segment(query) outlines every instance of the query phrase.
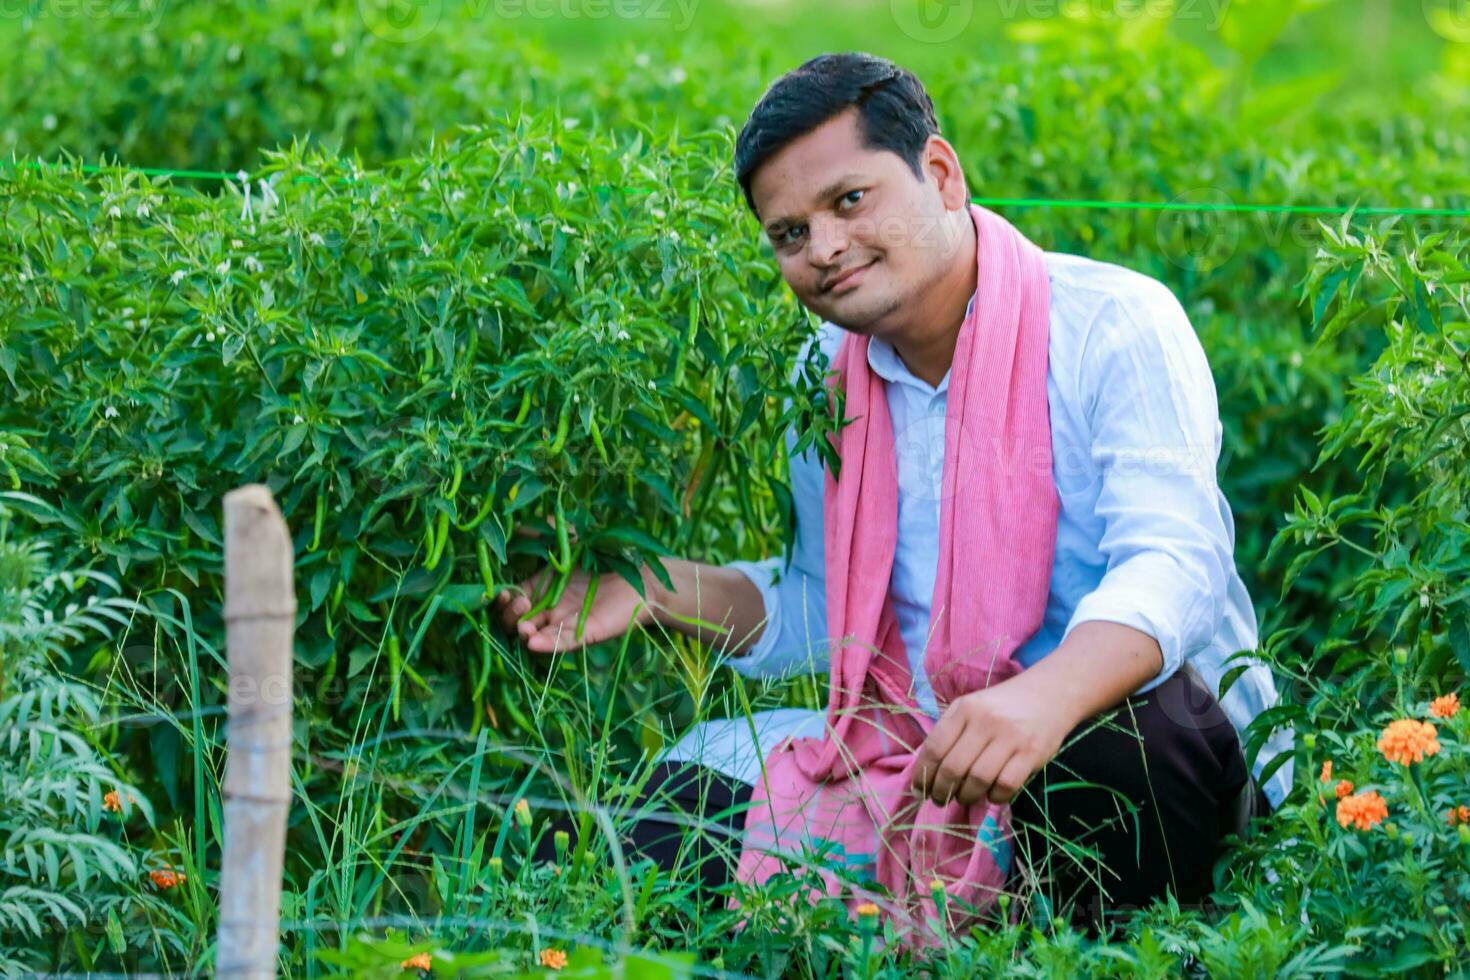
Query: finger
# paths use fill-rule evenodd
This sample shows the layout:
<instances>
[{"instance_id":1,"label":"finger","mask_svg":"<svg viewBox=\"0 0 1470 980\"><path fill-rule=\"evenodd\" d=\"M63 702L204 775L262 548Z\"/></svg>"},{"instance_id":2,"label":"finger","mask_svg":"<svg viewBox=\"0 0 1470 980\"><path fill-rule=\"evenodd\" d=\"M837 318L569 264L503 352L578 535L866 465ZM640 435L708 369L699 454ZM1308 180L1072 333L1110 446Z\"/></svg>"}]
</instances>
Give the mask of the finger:
<instances>
[{"instance_id":1,"label":"finger","mask_svg":"<svg viewBox=\"0 0 1470 980\"><path fill-rule=\"evenodd\" d=\"M984 800L999 776L1014 754L1009 745L992 740L983 752L979 753L972 763L956 796L957 801L967 806L977 804Z\"/></svg>"},{"instance_id":2,"label":"finger","mask_svg":"<svg viewBox=\"0 0 1470 980\"><path fill-rule=\"evenodd\" d=\"M920 795L928 796L938 766L964 730L964 718L951 708L941 718L926 738L915 761L912 790Z\"/></svg>"},{"instance_id":3,"label":"finger","mask_svg":"<svg viewBox=\"0 0 1470 980\"><path fill-rule=\"evenodd\" d=\"M991 803L1004 804L1012 802L1019 793L1033 772L1032 766L1019 752L1008 761L993 784L987 797Z\"/></svg>"},{"instance_id":4,"label":"finger","mask_svg":"<svg viewBox=\"0 0 1470 980\"><path fill-rule=\"evenodd\" d=\"M939 763L930 787L929 797L937 804L944 805L951 801L965 780L975 761L987 747L988 736L981 732L967 729L965 733L950 749Z\"/></svg>"}]
</instances>

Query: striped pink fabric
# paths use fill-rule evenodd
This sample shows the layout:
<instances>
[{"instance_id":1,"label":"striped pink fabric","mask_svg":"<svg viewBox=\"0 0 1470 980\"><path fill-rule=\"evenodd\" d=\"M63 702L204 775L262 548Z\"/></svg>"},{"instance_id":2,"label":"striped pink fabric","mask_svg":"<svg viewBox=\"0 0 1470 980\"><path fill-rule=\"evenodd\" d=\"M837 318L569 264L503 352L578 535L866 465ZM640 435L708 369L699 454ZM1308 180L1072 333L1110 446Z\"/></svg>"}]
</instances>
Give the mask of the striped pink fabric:
<instances>
[{"instance_id":1,"label":"striped pink fabric","mask_svg":"<svg viewBox=\"0 0 1470 980\"><path fill-rule=\"evenodd\" d=\"M824 491L827 609L832 654L827 729L822 738L787 738L767 759L747 817L737 879L756 884L791 866L817 867L828 895L844 898L850 907L873 900L893 919L906 943L924 945L936 938L926 925L938 912L930 890L937 879L946 893L947 929L961 928L994 900L1006 877L996 852L1009 844L1009 805L937 805L911 791L915 755L933 724L913 700L911 671L887 589L896 548L898 488L894 438L883 381L868 368L866 337L848 333L840 345L828 383L844 385L848 423L835 438L841 461L839 481L827 471ZM950 701L1019 673L1013 654L1040 626L1049 588L1059 505L1053 480L1046 382L1050 290L1042 252L999 215L972 203L969 209L977 231L977 297L958 335L948 388L938 563L925 667L942 711ZM835 869L844 867L852 884L844 887Z\"/></svg>"}]
</instances>

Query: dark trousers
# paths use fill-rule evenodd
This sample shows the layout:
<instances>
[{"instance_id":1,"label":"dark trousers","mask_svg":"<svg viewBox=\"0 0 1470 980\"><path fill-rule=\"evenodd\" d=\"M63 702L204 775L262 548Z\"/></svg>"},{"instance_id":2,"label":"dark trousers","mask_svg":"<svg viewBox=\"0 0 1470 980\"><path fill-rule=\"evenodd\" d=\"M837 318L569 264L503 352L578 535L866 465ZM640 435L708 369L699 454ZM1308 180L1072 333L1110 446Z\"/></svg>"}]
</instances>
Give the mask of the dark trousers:
<instances>
[{"instance_id":1,"label":"dark trousers","mask_svg":"<svg viewBox=\"0 0 1470 980\"><path fill-rule=\"evenodd\" d=\"M1243 820L1268 812L1267 801L1248 773L1236 731L1216 700L1192 669L1185 667L1157 687L1077 727L1051 762L1029 780L1011 808L1014 828L1011 890L1045 903L1045 918L1060 914L1091 933L1106 923L1113 913L1144 906L1171 890L1182 905L1204 901L1211 887L1211 871L1224 835L1241 830ZM733 873L751 787L698 764L679 762L657 764L634 807L659 812L622 823L623 844L629 863L645 856L668 870L676 865L693 872L708 890L727 883ZM555 855L550 832L541 837L536 858L549 861ZM568 830L576 847L575 817L561 814L553 826Z\"/></svg>"},{"instance_id":2,"label":"dark trousers","mask_svg":"<svg viewBox=\"0 0 1470 980\"><path fill-rule=\"evenodd\" d=\"M1091 932L1104 927L1117 913L1146 906L1169 891L1182 906L1203 904L1213 886L1212 873L1224 836L1243 831L1251 818L1269 813L1269 803L1248 771L1238 735L1217 700L1191 667L1186 666L1149 692L1132 698L1073 729L1056 756L1029 780L1012 805L1017 860L1013 862L1011 890L1045 899L1051 915L1061 915Z\"/></svg>"}]
</instances>

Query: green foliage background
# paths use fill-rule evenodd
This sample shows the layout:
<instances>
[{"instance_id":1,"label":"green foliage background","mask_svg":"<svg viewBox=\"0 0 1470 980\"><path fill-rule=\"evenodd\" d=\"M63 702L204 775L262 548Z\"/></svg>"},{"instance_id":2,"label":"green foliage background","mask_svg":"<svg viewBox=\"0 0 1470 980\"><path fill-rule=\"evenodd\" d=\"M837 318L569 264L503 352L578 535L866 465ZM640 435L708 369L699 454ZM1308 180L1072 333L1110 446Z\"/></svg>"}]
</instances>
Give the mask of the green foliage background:
<instances>
[{"instance_id":1,"label":"green foliage background","mask_svg":"<svg viewBox=\"0 0 1470 980\"><path fill-rule=\"evenodd\" d=\"M685 638L645 634L577 658L525 658L489 623L486 584L519 580L561 552L544 528L559 510L580 532L565 555L585 568L633 575L638 562L672 554L715 562L782 552L792 532L781 433L816 439L827 420L817 385L789 380L812 319L789 297L729 172L734 133L769 80L816 50L861 47L898 57L924 80L977 196L1055 200L1465 209L1469 58L1429 20L1380 3L1238 1L1214 30L1187 16L1128 18L1104 2L1067 14L1008 20L983 4L966 35L935 45L853 18L843 25L800 3L761 10L707 3L682 33L635 21L498 22L479 4L431 4L433 23L393 27L373 4L228 1L95 19L84 36L51 7L0 22L12 58L0 70L0 143L15 155L0 183L0 471L34 498L35 533L70 567L112 575L149 616L100 646L79 640L46 659L135 723L91 724L113 763L170 814L142 845L190 872L182 911L139 900L112 917L57 918L49 953L29 940L28 954L75 965L182 970L207 961L222 738L220 496L243 481L269 481L297 538L299 757L288 864L287 917L351 921L373 913L496 915L526 905L569 934L638 936L732 969L817 975L855 967L831 909L784 906L776 894L756 938L722 949L724 919L682 916L686 883L643 880L643 899L613 915L626 874L557 882L517 859L505 802L526 792L614 798L637 757L698 718L767 703L823 704L817 678L747 692ZM1464 849L1440 817L1466 776L1460 744L1445 733L1444 771L1406 782L1374 762L1370 727L1460 683L1470 664L1464 580L1464 218L996 206L1043 247L1111 260L1163 279L1190 311L1215 371L1225 432L1221 479L1235 512L1238 555L1288 698L1251 733L1251 750L1275 723L1327 730L1340 765L1394 789L1402 840L1362 844L1316 805L1312 748L1298 760L1299 789L1267 830L1221 867L1222 902L1207 915L1164 910L1109 947L1048 930L1045 906L953 953L945 970L1312 972L1430 968L1465 951ZM421 932L358 948L344 935L286 930L287 963L330 945L340 965L390 961ZM1353 868L1394 869L1403 884L1391 899L1352 888ZM245 173L227 180L148 175L148 165ZM1390 920L1394 905L1420 907L1425 927ZM1359 31L1391 40L1370 59ZM519 867L507 885L490 858ZM508 970L497 953L472 969Z\"/></svg>"}]
</instances>

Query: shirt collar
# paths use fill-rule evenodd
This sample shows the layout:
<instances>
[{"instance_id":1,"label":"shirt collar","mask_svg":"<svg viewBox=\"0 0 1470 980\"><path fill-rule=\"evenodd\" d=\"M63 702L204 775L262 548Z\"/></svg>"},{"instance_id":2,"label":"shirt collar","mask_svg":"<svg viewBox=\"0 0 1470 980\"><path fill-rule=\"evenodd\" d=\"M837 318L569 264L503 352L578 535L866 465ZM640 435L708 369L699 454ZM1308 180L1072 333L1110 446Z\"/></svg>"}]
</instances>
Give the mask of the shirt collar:
<instances>
[{"instance_id":1,"label":"shirt collar","mask_svg":"<svg viewBox=\"0 0 1470 980\"><path fill-rule=\"evenodd\" d=\"M925 382L918 378L910 371L889 341L875 337L870 339L868 347L868 360L870 368L886 381L913 385L926 391L943 392L947 390L951 371L946 371L937 388L932 388ZM965 318L969 317L975 301L975 295L972 295L966 309Z\"/></svg>"}]
</instances>

